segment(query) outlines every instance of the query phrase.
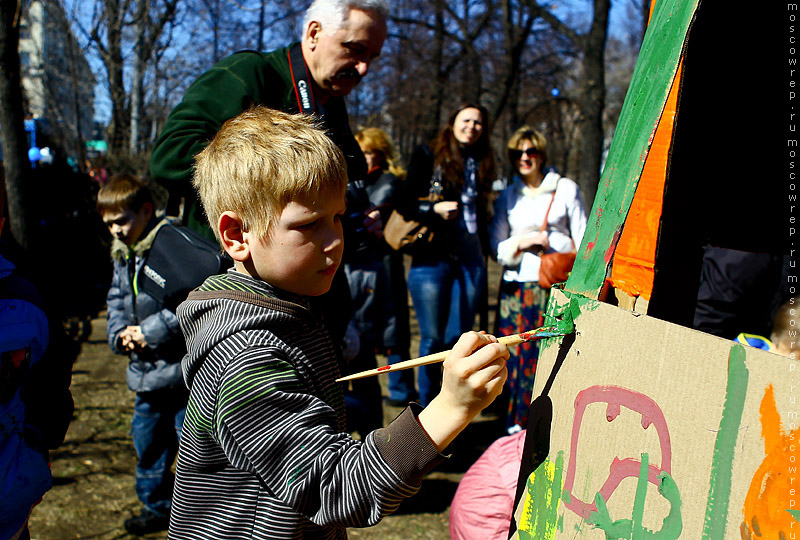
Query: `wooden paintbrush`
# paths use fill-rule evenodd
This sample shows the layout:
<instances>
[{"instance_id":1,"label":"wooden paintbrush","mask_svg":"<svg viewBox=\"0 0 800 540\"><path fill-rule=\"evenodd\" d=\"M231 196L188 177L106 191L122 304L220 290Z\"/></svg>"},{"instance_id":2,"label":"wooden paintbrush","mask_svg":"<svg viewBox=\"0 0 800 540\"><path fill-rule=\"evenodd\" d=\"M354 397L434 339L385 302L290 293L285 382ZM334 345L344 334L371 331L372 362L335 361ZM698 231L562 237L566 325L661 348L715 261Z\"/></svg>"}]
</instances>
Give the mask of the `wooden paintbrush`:
<instances>
[{"instance_id":1,"label":"wooden paintbrush","mask_svg":"<svg viewBox=\"0 0 800 540\"><path fill-rule=\"evenodd\" d=\"M404 361L342 377L335 381L339 382L363 378L383 373L393 372L439 362L443 362L451 351L448 350L414 359ZM566 334L556 331L551 327L544 327L514 335L506 336L498 338L498 342L508 347L520 344L521 343L549 337L562 336Z\"/></svg>"}]
</instances>

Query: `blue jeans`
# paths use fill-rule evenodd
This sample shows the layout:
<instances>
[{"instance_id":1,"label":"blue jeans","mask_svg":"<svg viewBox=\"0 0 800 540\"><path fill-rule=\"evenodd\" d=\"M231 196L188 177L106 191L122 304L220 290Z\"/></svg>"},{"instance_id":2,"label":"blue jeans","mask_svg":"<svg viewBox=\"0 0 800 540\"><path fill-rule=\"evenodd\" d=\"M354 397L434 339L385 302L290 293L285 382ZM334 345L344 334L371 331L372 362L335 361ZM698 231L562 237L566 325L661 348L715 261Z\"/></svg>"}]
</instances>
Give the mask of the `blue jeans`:
<instances>
[{"instance_id":1,"label":"blue jeans","mask_svg":"<svg viewBox=\"0 0 800 540\"><path fill-rule=\"evenodd\" d=\"M414 378L414 372L412 368L400 371L388 373L388 382L389 398L396 401L408 403L417 399ZM387 363L392 364L408 360L408 354L402 354L392 353L387 356Z\"/></svg>"},{"instance_id":2,"label":"blue jeans","mask_svg":"<svg viewBox=\"0 0 800 540\"><path fill-rule=\"evenodd\" d=\"M383 344L383 338L386 328L395 325L394 313L388 276L382 260L378 257L369 260L355 261L345 264L345 270L349 284L353 308L353 316L351 321L360 334L361 347L357 355L347 362L346 370L351 373L377 368L376 348ZM382 396L379 377L369 377L351 381L352 391L346 401L357 408L348 410L348 430L358 431L364 439L368 433L383 426Z\"/></svg>"},{"instance_id":3,"label":"blue jeans","mask_svg":"<svg viewBox=\"0 0 800 540\"><path fill-rule=\"evenodd\" d=\"M408 287L416 313L420 331L420 344L419 357L452 348L462 333L473 329L474 321L479 305L482 281L486 270L482 263L467 263L452 261L437 261L412 265L408 275ZM421 405L426 406L439 393L441 378L441 364L432 364L418 368L418 383Z\"/></svg>"},{"instance_id":4,"label":"blue jeans","mask_svg":"<svg viewBox=\"0 0 800 540\"><path fill-rule=\"evenodd\" d=\"M134 445L138 458L136 473L136 494L146 508L160 515L167 515L171 506L171 500L174 482L174 475L170 469L176 456L188 398L188 391L182 387L137 393L135 402L131 431Z\"/></svg>"}]
</instances>

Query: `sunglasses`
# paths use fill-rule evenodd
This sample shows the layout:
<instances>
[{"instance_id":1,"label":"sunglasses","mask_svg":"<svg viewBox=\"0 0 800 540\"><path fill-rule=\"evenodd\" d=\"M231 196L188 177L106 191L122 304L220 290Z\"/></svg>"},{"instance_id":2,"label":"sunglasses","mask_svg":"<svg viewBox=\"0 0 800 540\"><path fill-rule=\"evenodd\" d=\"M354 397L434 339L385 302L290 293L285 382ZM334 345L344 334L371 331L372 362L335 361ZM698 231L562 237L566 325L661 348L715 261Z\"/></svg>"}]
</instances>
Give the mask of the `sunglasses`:
<instances>
[{"instance_id":1,"label":"sunglasses","mask_svg":"<svg viewBox=\"0 0 800 540\"><path fill-rule=\"evenodd\" d=\"M532 158L540 154L541 153L538 149L532 148L525 149L527 150L512 149L508 151L510 158L514 161L522 158L523 152L527 157Z\"/></svg>"}]
</instances>

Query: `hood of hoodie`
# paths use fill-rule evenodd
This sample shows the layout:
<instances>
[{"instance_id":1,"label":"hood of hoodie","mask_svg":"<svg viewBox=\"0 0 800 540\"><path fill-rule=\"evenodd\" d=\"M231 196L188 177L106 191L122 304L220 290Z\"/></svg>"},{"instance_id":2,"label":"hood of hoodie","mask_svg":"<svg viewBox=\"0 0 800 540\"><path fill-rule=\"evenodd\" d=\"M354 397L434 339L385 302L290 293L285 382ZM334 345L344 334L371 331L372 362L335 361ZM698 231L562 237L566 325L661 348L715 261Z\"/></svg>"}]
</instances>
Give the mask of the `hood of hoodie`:
<instances>
[{"instance_id":1,"label":"hood of hoodie","mask_svg":"<svg viewBox=\"0 0 800 540\"><path fill-rule=\"evenodd\" d=\"M261 331L266 329L278 335L283 329L295 331L300 328L321 328L321 322L315 318L311 310L311 300L307 297L287 292L273 287L267 283L230 269L228 273L209 277L201 286L194 290L178 308L177 315L186 340L187 352L182 364L185 383L191 388L192 379L211 350L234 334L250 330Z\"/></svg>"}]
</instances>

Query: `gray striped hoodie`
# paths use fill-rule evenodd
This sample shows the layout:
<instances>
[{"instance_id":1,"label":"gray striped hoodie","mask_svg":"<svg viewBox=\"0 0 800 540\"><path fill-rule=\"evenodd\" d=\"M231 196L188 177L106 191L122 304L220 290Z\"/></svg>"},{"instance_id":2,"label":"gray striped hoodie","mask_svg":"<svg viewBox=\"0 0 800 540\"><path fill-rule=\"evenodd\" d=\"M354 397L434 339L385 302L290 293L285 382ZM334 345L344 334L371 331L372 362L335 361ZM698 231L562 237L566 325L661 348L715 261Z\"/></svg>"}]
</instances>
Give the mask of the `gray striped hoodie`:
<instances>
[{"instance_id":1,"label":"gray striped hoodie","mask_svg":"<svg viewBox=\"0 0 800 540\"><path fill-rule=\"evenodd\" d=\"M418 410L407 409L387 427L369 434L363 442L352 439L344 430L344 405L332 341L312 309L310 299L273 288L266 283L231 270L225 275L214 276L190 294L177 313L189 350L182 364L185 381L191 392L181 439L169 533L171 539L345 539L347 527L369 527L397 509L402 499L417 493L423 475L443 459L415 418Z\"/></svg>"}]
</instances>

